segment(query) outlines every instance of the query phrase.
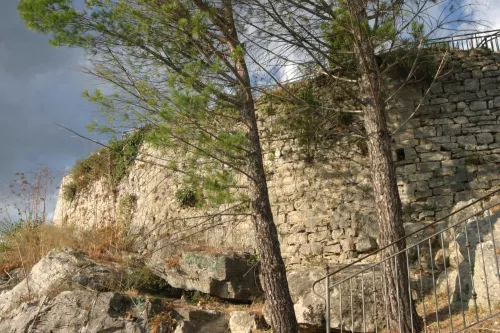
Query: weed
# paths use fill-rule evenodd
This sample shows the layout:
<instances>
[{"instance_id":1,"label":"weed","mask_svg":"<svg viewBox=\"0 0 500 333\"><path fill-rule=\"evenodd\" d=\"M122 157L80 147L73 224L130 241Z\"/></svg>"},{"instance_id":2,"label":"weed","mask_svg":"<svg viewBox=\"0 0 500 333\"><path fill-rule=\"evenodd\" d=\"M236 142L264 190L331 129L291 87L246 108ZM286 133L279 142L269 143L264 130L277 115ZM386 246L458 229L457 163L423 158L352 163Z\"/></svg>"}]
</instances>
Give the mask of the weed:
<instances>
[{"instance_id":1,"label":"weed","mask_svg":"<svg viewBox=\"0 0 500 333\"><path fill-rule=\"evenodd\" d=\"M467 156L465 160L465 164L470 166L471 165L480 165L481 163L481 158L479 154L475 153L472 154Z\"/></svg>"},{"instance_id":2,"label":"weed","mask_svg":"<svg viewBox=\"0 0 500 333\"><path fill-rule=\"evenodd\" d=\"M144 127L125 138L121 140L113 140L108 144L109 148L103 148L91 154L88 158L77 161L71 172L72 177L76 187L76 192L86 190L96 181L105 178L111 189L115 188L124 177L126 176L129 166L133 164L146 135L150 132L150 127Z\"/></svg>"},{"instance_id":3,"label":"weed","mask_svg":"<svg viewBox=\"0 0 500 333\"><path fill-rule=\"evenodd\" d=\"M77 186L74 182L70 182L70 183L63 185L62 194L64 199L69 202L73 201L75 199L77 192Z\"/></svg>"},{"instance_id":4,"label":"weed","mask_svg":"<svg viewBox=\"0 0 500 333\"><path fill-rule=\"evenodd\" d=\"M190 188L184 188L179 190L175 192L175 197L178 203L184 208L190 207L194 207L201 202L200 197L196 191Z\"/></svg>"},{"instance_id":5,"label":"weed","mask_svg":"<svg viewBox=\"0 0 500 333\"><path fill-rule=\"evenodd\" d=\"M118 210L121 220L127 224L131 221L132 216L132 212L134 211L137 201L137 197L136 195L127 193L120 199L118 206Z\"/></svg>"},{"instance_id":6,"label":"weed","mask_svg":"<svg viewBox=\"0 0 500 333\"><path fill-rule=\"evenodd\" d=\"M188 302L194 304L202 304L215 303L219 303L220 299L210 295L196 290L192 292L188 291L183 292L183 298Z\"/></svg>"},{"instance_id":7,"label":"weed","mask_svg":"<svg viewBox=\"0 0 500 333\"><path fill-rule=\"evenodd\" d=\"M173 257L165 259L165 266L169 268L177 267L179 264L179 258L177 257Z\"/></svg>"}]
</instances>

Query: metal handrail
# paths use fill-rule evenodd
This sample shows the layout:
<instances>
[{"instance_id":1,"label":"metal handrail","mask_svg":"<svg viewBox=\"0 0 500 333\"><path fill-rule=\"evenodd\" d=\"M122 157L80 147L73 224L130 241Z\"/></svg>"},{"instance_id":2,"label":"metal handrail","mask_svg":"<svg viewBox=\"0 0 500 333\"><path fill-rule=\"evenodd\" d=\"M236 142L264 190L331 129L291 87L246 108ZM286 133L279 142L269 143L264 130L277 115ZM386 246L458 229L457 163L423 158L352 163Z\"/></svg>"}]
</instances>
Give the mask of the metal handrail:
<instances>
[{"instance_id":1,"label":"metal handrail","mask_svg":"<svg viewBox=\"0 0 500 333\"><path fill-rule=\"evenodd\" d=\"M495 30L481 31L436 38L426 40L424 44L426 48L431 48L440 46L444 46L448 48L467 50L474 48L489 48L493 51L500 51L500 29Z\"/></svg>"},{"instance_id":2,"label":"metal handrail","mask_svg":"<svg viewBox=\"0 0 500 333\"><path fill-rule=\"evenodd\" d=\"M346 281L350 279L355 276L372 269L377 266L382 262L394 258L400 254L405 253L416 245L427 241L433 238L437 235L449 230L476 216L480 213L486 212L492 208L500 205L500 202L490 206L478 212L468 216L460 221L437 232L421 240L416 243L406 247L406 248L395 253L385 258L379 262L372 264L367 264L366 267L350 276L343 279L343 280L337 281L331 286L333 287ZM421 231L429 228L432 225L428 225L423 228L419 229ZM338 271L342 271L345 267L344 267Z\"/></svg>"},{"instance_id":3,"label":"metal handrail","mask_svg":"<svg viewBox=\"0 0 500 333\"><path fill-rule=\"evenodd\" d=\"M480 31L476 31L462 34L447 36L429 39L428 41L449 40L457 37L471 36L472 35L479 34L496 33L500 32L500 29L493 29L495 30Z\"/></svg>"},{"instance_id":4,"label":"metal handrail","mask_svg":"<svg viewBox=\"0 0 500 333\"><path fill-rule=\"evenodd\" d=\"M470 219L476 217L476 223L478 223L477 217L487 211L491 217L491 209L500 205L500 203L498 203L491 205L486 208L482 205L481 210L468 215L468 216L453 224L441 229L433 234L418 241L411 245L407 245L404 249L397 252L375 263L366 264L354 273L337 281L331 286L329 277L340 273L348 268L360 263L368 258L380 253L386 249L397 244L402 241L432 227L441 222L442 222L476 204L480 203L494 195L500 192L499 188L453 212L444 217L433 222L383 247L378 250L368 254L357 260L336 270L330 274L327 267L325 276L315 281L312 286L314 294L325 300L327 309L325 315L327 323L326 332L330 332L330 290L348 281L351 285L353 279L361 276L363 284L363 274L367 275L367 272L372 271L374 275L373 278L373 283L375 283L375 268L378 266L382 267L382 264L390 263L390 260L395 259L402 254L406 254L406 258L409 274L409 267L408 256L409 250L416 248L420 252L420 246L429 242L429 246L431 244L431 240L437 236L441 236L441 241L444 245L443 235L446 231L453 230L453 234L455 234L454 228L465 222L467 228L467 224ZM317 284L326 279L326 297L324 298L316 292L315 288ZM363 305L363 322L366 331L366 324L364 316L364 292L362 289ZM340 287L340 312L342 312L342 290ZM476 321L474 325L484 320L479 321L479 318L477 314L477 305L475 302L476 315ZM489 219L493 242L495 242L491 221ZM434 296L436 297L435 283L434 278L434 272L433 270ZM483 271L484 269L484 254L481 244L481 253L483 257ZM450 323L453 328L453 322L451 318L451 306L450 309ZM448 280L446 280L447 291L449 292ZM487 290L488 302L491 301ZM352 288L351 290L351 308L352 306ZM496 260L497 267L497 271L499 271L498 265L498 260ZM490 317L492 317L491 308L491 303L490 306ZM430 246L431 255L432 258L432 246ZM479 223L477 225L479 235ZM408 291L410 294L411 299L411 292L409 288ZM374 303L375 301L375 289L374 291ZM342 318L341 320L341 332L342 330ZM469 262L471 262L469 251ZM472 286L473 292L474 293L474 286ZM446 264L444 267L446 272ZM486 272L484 272L484 276L486 276ZM467 238L467 229L466 231L466 236ZM462 316L463 314L463 307L462 309ZM439 325L439 318L438 320L438 327ZM466 326L464 320L464 327Z\"/></svg>"},{"instance_id":5,"label":"metal handrail","mask_svg":"<svg viewBox=\"0 0 500 333\"><path fill-rule=\"evenodd\" d=\"M415 231L408 234L385 246L381 248L376 251L370 253L357 260L350 263L338 269L324 277L317 280L313 283L313 289L316 284L322 281L328 277L332 276L350 267L360 263L366 259L375 255L392 246L396 245L402 241L407 239L414 235L419 233L441 222L474 205L492 196L497 193L500 193L500 189L497 189L480 198L449 214L444 217L433 222Z\"/></svg>"}]
</instances>

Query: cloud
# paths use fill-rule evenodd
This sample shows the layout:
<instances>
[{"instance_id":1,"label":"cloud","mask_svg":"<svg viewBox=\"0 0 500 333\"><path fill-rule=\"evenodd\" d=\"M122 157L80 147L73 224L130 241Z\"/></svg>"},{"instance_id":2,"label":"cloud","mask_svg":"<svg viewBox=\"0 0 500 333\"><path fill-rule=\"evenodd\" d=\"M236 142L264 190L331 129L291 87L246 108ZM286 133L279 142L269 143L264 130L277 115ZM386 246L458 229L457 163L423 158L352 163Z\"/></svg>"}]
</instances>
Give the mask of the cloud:
<instances>
[{"instance_id":1,"label":"cloud","mask_svg":"<svg viewBox=\"0 0 500 333\"><path fill-rule=\"evenodd\" d=\"M56 177L69 165L73 165L76 159L87 155L97 147L93 144L76 138L71 134L57 127L55 123L61 123L80 132L86 133L85 127L96 115L95 106L82 99L81 93L85 87L92 88L96 83L80 71L81 65L86 61L82 50L62 48L58 49L50 47L47 37L30 31L26 29L17 12L17 1L7 1L3 4L0 14L0 153L2 159L0 166L0 184L4 185L0 190L0 197L6 197L9 193L5 185L15 178L15 172L26 172L34 170L41 164L47 165ZM54 201L53 195L48 205L53 209ZM50 193L57 193L53 187ZM56 183L60 181L59 176Z\"/></svg>"},{"instance_id":2,"label":"cloud","mask_svg":"<svg viewBox=\"0 0 500 333\"><path fill-rule=\"evenodd\" d=\"M488 0L485 2L485 6L481 6L478 11L476 16L478 20L485 21L489 28L494 29L500 29L500 2L497 0Z\"/></svg>"}]
</instances>

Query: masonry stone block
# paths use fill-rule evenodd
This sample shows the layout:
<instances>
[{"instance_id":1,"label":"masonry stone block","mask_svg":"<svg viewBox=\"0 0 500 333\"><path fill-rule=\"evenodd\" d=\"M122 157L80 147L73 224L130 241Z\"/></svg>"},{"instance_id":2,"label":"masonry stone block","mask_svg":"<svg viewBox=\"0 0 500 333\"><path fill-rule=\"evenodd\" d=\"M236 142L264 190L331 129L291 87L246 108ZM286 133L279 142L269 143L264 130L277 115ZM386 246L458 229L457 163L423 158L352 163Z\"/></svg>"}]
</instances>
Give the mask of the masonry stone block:
<instances>
[{"instance_id":1,"label":"masonry stone block","mask_svg":"<svg viewBox=\"0 0 500 333\"><path fill-rule=\"evenodd\" d=\"M444 92L449 93L453 93L460 92L464 91L464 86L461 85L460 82L453 82L451 83L445 83L443 86Z\"/></svg>"},{"instance_id":2,"label":"masonry stone block","mask_svg":"<svg viewBox=\"0 0 500 333\"><path fill-rule=\"evenodd\" d=\"M443 125L442 127L443 131L443 135L460 135L461 133L461 125L459 124L455 124L453 125Z\"/></svg>"},{"instance_id":3,"label":"masonry stone block","mask_svg":"<svg viewBox=\"0 0 500 333\"><path fill-rule=\"evenodd\" d=\"M422 127L417 129L416 128L414 132L415 138L421 138L419 139L425 138L432 137L436 136L436 127L434 126L428 126L426 127Z\"/></svg>"},{"instance_id":4,"label":"masonry stone block","mask_svg":"<svg viewBox=\"0 0 500 333\"><path fill-rule=\"evenodd\" d=\"M430 180L428 182L429 187L432 188L438 187L443 185L444 183L443 179L441 178L438 178Z\"/></svg>"},{"instance_id":5,"label":"masonry stone block","mask_svg":"<svg viewBox=\"0 0 500 333\"><path fill-rule=\"evenodd\" d=\"M432 150L433 144L423 144L415 147L415 150L420 153L421 152L428 152Z\"/></svg>"},{"instance_id":6,"label":"masonry stone block","mask_svg":"<svg viewBox=\"0 0 500 333\"><path fill-rule=\"evenodd\" d=\"M440 143L446 143L451 142L451 137L447 135L443 136L430 137L425 139L427 142Z\"/></svg>"},{"instance_id":7,"label":"masonry stone block","mask_svg":"<svg viewBox=\"0 0 500 333\"><path fill-rule=\"evenodd\" d=\"M479 87L479 80L477 79L466 79L464 82L464 89L465 91L474 92L478 91Z\"/></svg>"},{"instance_id":8,"label":"masonry stone block","mask_svg":"<svg viewBox=\"0 0 500 333\"><path fill-rule=\"evenodd\" d=\"M487 144L492 143L494 142L494 138L492 134L490 133L480 133L476 135L477 143L480 144Z\"/></svg>"},{"instance_id":9,"label":"masonry stone block","mask_svg":"<svg viewBox=\"0 0 500 333\"><path fill-rule=\"evenodd\" d=\"M472 101L470 105L470 109L471 111L475 111L487 109L487 102L485 101Z\"/></svg>"},{"instance_id":10,"label":"masonry stone block","mask_svg":"<svg viewBox=\"0 0 500 333\"><path fill-rule=\"evenodd\" d=\"M440 195L438 196L433 196L427 199L427 203L431 206L438 207L450 207L453 203L453 195Z\"/></svg>"},{"instance_id":11,"label":"masonry stone block","mask_svg":"<svg viewBox=\"0 0 500 333\"><path fill-rule=\"evenodd\" d=\"M433 105L438 105L446 103L449 101L447 98L442 98L443 97L439 98L435 98L430 100L430 104Z\"/></svg>"},{"instance_id":12,"label":"masonry stone block","mask_svg":"<svg viewBox=\"0 0 500 333\"><path fill-rule=\"evenodd\" d=\"M418 163L417 165L417 169L421 172L428 172L436 170L440 168L441 166L440 162L427 162L423 163Z\"/></svg>"},{"instance_id":13,"label":"masonry stone block","mask_svg":"<svg viewBox=\"0 0 500 333\"><path fill-rule=\"evenodd\" d=\"M442 151L438 151L440 152L435 152L421 153L420 156L421 160L424 162L441 161L447 159L449 159L451 157L451 153L450 152Z\"/></svg>"},{"instance_id":14,"label":"masonry stone block","mask_svg":"<svg viewBox=\"0 0 500 333\"><path fill-rule=\"evenodd\" d=\"M500 71L488 71L483 73L485 77L496 77L500 76Z\"/></svg>"},{"instance_id":15,"label":"masonry stone block","mask_svg":"<svg viewBox=\"0 0 500 333\"><path fill-rule=\"evenodd\" d=\"M443 84L440 82L434 82L431 87L430 90L433 94L435 94L443 92Z\"/></svg>"},{"instance_id":16,"label":"masonry stone block","mask_svg":"<svg viewBox=\"0 0 500 333\"><path fill-rule=\"evenodd\" d=\"M461 124L468 123L468 117L462 116L458 117L457 117L452 120L457 124Z\"/></svg>"},{"instance_id":17,"label":"masonry stone block","mask_svg":"<svg viewBox=\"0 0 500 333\"><path fill-rule=\"evenodd\" d=\"M483 78L484 76L482 71L480 70L474 70L470 73L472 74L472 78Z\"/></svg>"},{"instance_id":18,"label":"masonry stone block","mask_svg":"<svg viewBox=\"0 0 500 333\"><path fill-rule=\"evenodd\" d=\"M342 249L340 244L335 244L333 245L325 246L324 248L324 252L327 253L339 254L342 253Z\"/></svg>"},{"instance_id":19,"label":"masonry stone block","mask_svg":"<svg viewBox=\"0 0 500 333\"><path fill-rule=\"evenodd\" d=\"M490 71L496 71L498 70L498 66L494 65L487 65L483 67L482 66L482 70L483 72Z\"/></svg>"},{"instance_id":20,"label":"masonry stone block","mask_svg":"<svg viewBox=\"0 0 500 333\"><path fill-rule=\"evenodd\" d=\"M469 135L467 136L461 136L457 137L457 142L461 147L465 147L467 145L476 145L477 143L476 137L473 135Z\"/></svg>"}]
</instances>

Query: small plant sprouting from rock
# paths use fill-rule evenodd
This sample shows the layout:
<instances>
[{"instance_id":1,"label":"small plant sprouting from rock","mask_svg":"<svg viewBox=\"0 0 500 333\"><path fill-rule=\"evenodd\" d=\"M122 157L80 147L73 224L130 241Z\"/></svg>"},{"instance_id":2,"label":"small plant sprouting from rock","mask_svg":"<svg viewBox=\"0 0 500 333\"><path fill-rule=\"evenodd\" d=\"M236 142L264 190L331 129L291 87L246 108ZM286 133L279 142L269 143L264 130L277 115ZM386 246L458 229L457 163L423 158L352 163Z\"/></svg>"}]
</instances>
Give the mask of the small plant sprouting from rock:
<instances>
[{"instance_id":1,"label":"small plant sprouting from rock","mask_svg":"<svg viewBox=\"0 0 500 333\"><path fill-rule=\"evenodd\" d=\"M71 202L74 200L77 194L77 186L74 182L70 182L70 183L63 185L63 189L62 191L63 197L66 201Z\"/></svg>"},{"instance_id":2,"label":"small plant sprouting from rock","mask_svg":"<svg viewBox=\"0 0 500 333\"><path fill-rule=\"evenodd\" d=\"M132 213L135 208L137 200L137 196L133 194L127 193L120 199L119 204L119 213L121 218L127 221L131 219L131 217Z\"/></svg>"},{"instance_id":3,"label":"small plant sprouting from rock","mask_svg":"<svg viewBox=\"0 0 500 333\"><path fill-rule=\"evenodd\" d=\"M194 207L201 203L200 196L194 189L188 188L184 188L179 190L175 192L175 198L182 208Z\"/></svg>"},{"instance_id":4,"label":"small plant sprouting from rock","mask_svg":"<svg viewBox=\"0 0 500 333\"><path fill-rule=\"evenodd\" d=\"M183 294L182 298L186 300L188 302L194 304L198 304L217 303L221 301L217 298L208 294L196 290L194 291L187 291L183 292Z\"/></svg>"},{"instance_id":5,"label":"small plant sprouting from rock","mask_svg":"<svg viewBox=\"0 0 500 333\"><path fill-rule=\"evenodd\" d=\"M260 260L260 259L258 254L253 254L249 256L248 260L248 264L254 266L252 265L256 265Z\"/></svg>"},{"instance_id":6,"label":"small plant sprouting from rock","mask_svg":"<svg viewBox=\"0 0 500 333\"><path fill-rule=\"evenodd\" d=\"M465 160L465 164L468 165L472 166L473 165L480 165L481 163L481 158L478 153L474 153L472 154L467 156Z\"/></svg>"}]
</instances>

